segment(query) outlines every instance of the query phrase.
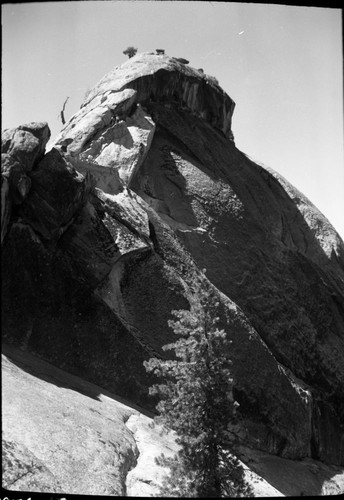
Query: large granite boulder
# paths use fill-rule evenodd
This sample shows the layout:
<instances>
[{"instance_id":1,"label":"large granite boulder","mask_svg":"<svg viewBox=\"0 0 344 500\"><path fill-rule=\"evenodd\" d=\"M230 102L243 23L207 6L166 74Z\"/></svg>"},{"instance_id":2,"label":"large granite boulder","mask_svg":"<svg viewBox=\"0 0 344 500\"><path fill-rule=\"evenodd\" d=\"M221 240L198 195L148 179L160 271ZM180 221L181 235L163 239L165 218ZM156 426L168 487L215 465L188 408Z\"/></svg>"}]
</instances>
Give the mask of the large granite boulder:
<instances>
[{"instance_id":1,"label":"large granite boulder","mask_svg":"<svg viewBox=\"0 0 344 500\"><path fill-rule=\"evenodd\" d=\"M246 445L293 460L309 456L335 464L344 462L343 430L344 412L344 286L343 243L333 227L307 199L278 174L251 161L235 147L230 123L235 104L214 81L208 81L203 73L165 55L140 54L108 74L94 87L79 110L63 128L53 147L27 174L32 187L11 216L3 249L3 331L6 340L26 348L58 366L147 407L155 407L146 390L152 381L141 363L152 356L167 356L162 347L174 337L168 323L173 309L188 308L197 297L197 286L213 291L218 300L217 314L232 343L231 352L235 396L240 404L243 425L239 436Z\"/></svg>"},{"instance_id":2,"label":"large granite boulder","mask_svg":"<svg viewBox=\"0 0 344 500\"><path fill-rule=\"evenodd\" d=\"M1 152L4 156L2 159L2 174L11 180L13 175L15 181L18 175L17 172L21 168L22 174L30 172L35 165L43 156L45 152L45 147L50 137L50 132L47 122L38 123L33 122L28 124L22 125L14 129L6 129L2 134ZM16 168L13 168L13 163Z\"/></svg>"},{"instance_id":3,"label":"large granite boulder","mask_svg":"<svg viewBox=\"0 0 344 500\"><path fill-rule=\"evenodd\" d=\"M20 216L23 220L28 222L33 229L40 235L47 240L56 239L64 232L80 209L84 205L89 186L88 178L79 173L57 150L53 148L44 157L30 174L31 189L26 201L18 210Z\"/></svg>"},{"instance_id":4,"label":"large granite boulder","mask_svg":"<svg viewBox=\"0 0 344 500\"><path fill-rule=\"evenodd\" d=\"M46 122L38 123L33 122L28 124L22 125L14 129L7 129L2 133L1 150L1 196L2 200L1 205L1 244L7 232L7 226L10 219L11 208L12 204L16 205L21 204L28 194L31 186L31 180L29 174L43 156L45 152L45 147L50 137L50 130Z\"/></svg>"}]
</instances>

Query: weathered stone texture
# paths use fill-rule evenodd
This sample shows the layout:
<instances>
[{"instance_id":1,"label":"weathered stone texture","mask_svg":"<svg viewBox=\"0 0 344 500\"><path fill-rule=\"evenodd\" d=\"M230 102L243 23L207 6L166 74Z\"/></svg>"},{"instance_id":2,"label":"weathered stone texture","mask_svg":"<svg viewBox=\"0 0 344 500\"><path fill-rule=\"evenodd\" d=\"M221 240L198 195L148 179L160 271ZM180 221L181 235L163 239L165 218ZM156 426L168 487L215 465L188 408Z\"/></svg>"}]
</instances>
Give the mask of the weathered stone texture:
<instances>
[{"instance_id":1,"label":"weathered stone texture","mask_svg":"<svg viewBox=\"0 0 344 500\"><path fill-rule=\"evenodd\" d=\"M216 83L206 81L203 73L165 55L139 54L105 76L93 89L79 111L64 126L51 151L41 158L46 138L44 125L29 125L34 147L28 146L28 160L20 159L27 185L13 174L13 189L8 189L17 156L6 156L4 190L7 200L2 217L6 226L3 254L3 329L6 341L24 346L60 367L147 406L153 407L147 388L151 382L141 363L153 355L167 356L161 347L174 337L168 325L172 309L189 308L196 281L213 289L219 300L218 315L232 343L234 390L243 418L242 439L249 445L287 458L311 457L337 464L343 463L344 379L344 244L333 227L307 199L277 173L251 161L234 144L230 125L234 104ZM18 136L26 138L26 128L5 134L5 155L10 155Z\"/></svg>"},{"instance_id":2,"label":"weathered stone texture","mask_svg":"<svg viewBox=\"0 0 344 500\"><path fill-rule=\"evenodd\" d=\"M125 425L125 420L138 411L122 404L119 398L113 399L111 394L103 394L100 388L70 375L28 354L6 346L6 355L2 359L3 377L3 400L6 404L3 410L3 451L2 455L4 471L2 486L9 490L8 497L11 497L11 490L43 493L91 495L126 496L126 478L128 470L135 466L138 451L132 435Z\"/></svg>"}]
</instances>

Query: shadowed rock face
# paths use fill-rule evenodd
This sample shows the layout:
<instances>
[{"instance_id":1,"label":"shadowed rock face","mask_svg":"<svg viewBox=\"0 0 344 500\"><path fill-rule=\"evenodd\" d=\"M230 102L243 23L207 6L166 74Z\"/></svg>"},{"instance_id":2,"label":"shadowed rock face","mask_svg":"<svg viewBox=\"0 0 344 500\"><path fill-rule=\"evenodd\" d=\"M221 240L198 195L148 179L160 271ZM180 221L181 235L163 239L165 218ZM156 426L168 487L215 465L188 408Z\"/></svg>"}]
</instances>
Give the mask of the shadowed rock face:
<instances>
[{"instance_id":1,"label":"shadowed rock face","mask_svg":"<svg viewBox=\"0 0 344 500\"><path fill-rule=\"evenodd\" d=\"M83 106L88 104L94 97L126 89L134 89L136 93L136 102L145 103L156 101L172 102L184 107L203 118L220 131L228 138L232 140L231 120L235 105L234 101L229 97L213 79L202 72L182 63L179 58L143 53L136 56L120 67L115 69L106 75L102 79L89 94Z\"/></svg>"},{"instance_id":2,"label":"shadowed rock face","mask_svg":"<svg viewBox=\"0 0 344 500\"><path fill-rule=\"evenodd\" d=\"M43 156L45 152L45 147L50 137L50 131L46 122L41 123L31 123L20 126L16 129L11 130L7 129L2 133L1 150L1 236L1 242L2 242L7 230L12 205L17 205L21 204L28 194L31 186L31 179L29 173Z\"/></svg>"},{"instance_id":3,"label":"shadowed rock face","mask_svg":"<svg viewBox=\"0 0 344 500\"><path fill-rule=\"evenodd\" d=\"M203 74L167 56L137 55L104 77L92 90L83 105L62 130L51 151L29 169L30 191L10 213L5 199L3 217L7 221L3 247L3 331L6 340L24 347L53 363L136 402L153 407L146 390L151 382L141 363L153 355L166 356L161 348L174 337L168 325L172 309L189 308L196 282L217 294L221 324L232 341L231 355L236 397L240 404L243 421L242 440L253 447L293 459L309 456L336 464L343 463L344 379L344 249L342 240L321 213L307 199L277 173L253 162L235 147L230 126L234 103L217 85L205 81Z\"/></svg>"}]
</instances>

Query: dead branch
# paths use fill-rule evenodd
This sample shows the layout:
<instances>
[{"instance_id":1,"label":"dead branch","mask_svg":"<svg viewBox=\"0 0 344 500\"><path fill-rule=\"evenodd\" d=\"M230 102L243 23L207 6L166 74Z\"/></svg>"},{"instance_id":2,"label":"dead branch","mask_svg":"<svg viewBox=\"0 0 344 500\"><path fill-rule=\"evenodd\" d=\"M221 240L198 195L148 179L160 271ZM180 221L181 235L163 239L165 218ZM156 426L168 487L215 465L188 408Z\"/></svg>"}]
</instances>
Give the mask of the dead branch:
<instances>
[{"instance_id":1,"label":"dead branch","mask_svg":"<svg viewBox=\"0 0 344 500\"><path fill-rule=\"evenodd\" d=\"M60 113L61 119L63 125L65 124L65 120L64 113L66 104L69 98L70 97L67 97L63 105L63 107Z\"/></svg>"}]
</instances>

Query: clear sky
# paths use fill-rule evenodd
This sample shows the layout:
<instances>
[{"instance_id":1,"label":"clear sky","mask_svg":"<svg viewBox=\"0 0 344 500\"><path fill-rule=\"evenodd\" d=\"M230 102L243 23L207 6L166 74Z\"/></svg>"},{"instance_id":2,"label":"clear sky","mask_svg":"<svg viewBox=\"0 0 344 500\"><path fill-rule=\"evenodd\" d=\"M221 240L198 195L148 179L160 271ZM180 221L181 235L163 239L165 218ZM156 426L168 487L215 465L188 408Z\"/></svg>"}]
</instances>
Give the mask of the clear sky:
<instances>
[{"instance_id":1,"label":"clear sky","mask_svg":"<svg viewBox=\"0 0 344 500\"><path fill-rule=\"evenodd\" d=\"M163 48L168 55L187 58L191 65L217 77L222 87L236 102L233 120L233 130L237 147L257 161L275 169L300 190L324 213L340 234L344 237L343 85L342 22L341 9L230 2L146 1L116 1L45 2L2 5L2 129L11 128L30 121L47 121L54 137L61 128L59 113L67 96L66 120L79 109L86 91L91 88L109 71L127 60L122 50L132 44L141 52Z\"/></svg>"}]
</instances>

